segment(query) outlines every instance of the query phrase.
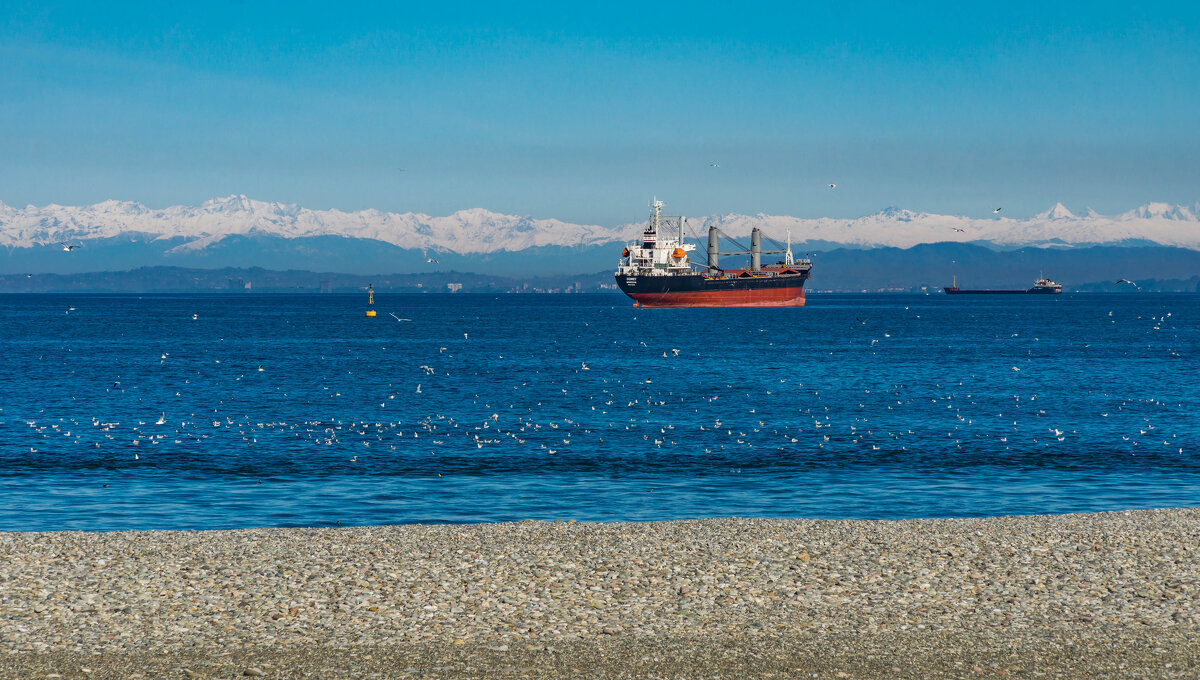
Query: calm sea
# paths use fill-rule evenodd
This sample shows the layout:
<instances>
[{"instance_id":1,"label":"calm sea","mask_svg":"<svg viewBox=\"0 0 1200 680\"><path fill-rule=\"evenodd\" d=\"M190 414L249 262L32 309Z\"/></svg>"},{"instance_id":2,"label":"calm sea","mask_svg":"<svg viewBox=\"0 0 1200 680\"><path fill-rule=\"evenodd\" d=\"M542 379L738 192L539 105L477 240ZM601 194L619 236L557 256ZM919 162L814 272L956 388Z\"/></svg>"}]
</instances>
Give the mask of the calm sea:
<instances>
[{"instance_id":1,"label":"calm sea","mask_svg":"<svg viewBox=\"0 0 1200 680\"><path fill-rule=\"evenodd\" d=\"M620 295L376 295L376 318L365 318L365 295L146 296L73 294L0 296L0 530L180 529L568 519L606 521L733 516L853 518L962 517L1200 505L1200 296L1147 294L1034 296L810 295L806 309L636 309Z\"/></svg>"}]
</instances>

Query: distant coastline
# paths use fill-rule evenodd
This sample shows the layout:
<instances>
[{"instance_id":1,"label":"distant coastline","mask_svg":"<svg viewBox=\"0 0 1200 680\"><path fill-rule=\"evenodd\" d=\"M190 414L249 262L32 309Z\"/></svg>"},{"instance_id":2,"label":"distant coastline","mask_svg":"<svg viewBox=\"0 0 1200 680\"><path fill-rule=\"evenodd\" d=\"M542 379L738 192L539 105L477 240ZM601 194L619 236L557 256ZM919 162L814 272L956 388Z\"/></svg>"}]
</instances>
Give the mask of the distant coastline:
<instances>
[{"instance_id":1,"label":"distant coastline","mask_svg":"<svg viewBox=\"0 0 1200 680\"><path fill-rule=\"evenodd\" d=\"M608 293L620 295L610 271L539 276L525 278L454 271L425 273L353 274L299 270L275 270L257 267L210 269L163 266L154 266L121 271L105 271L63 274L55 273L0 274L0 293L121 293L142 294L165 293L198 293L231 294L238 293L345 294L361 292L370 283L377 292L425 294L468 293L517 294ZM935 281L921 285L880 285L876 282L859 281L859 285L830 286L835 275L831 274L812 287L812 293L941 293L941 282ZM1200 293L1200 268L1190 277L1139 279L1139 292ZM1132 288L1109 281L1091 281L1063 285L1065 292L1131 292Z\"/></svg>"},{"instance_id":2,"label":"distant coastline","mask_svg":"<svg viewBox=\"0 0 1200 680\"><path fill-rule=\"evenodd\" d=\"M257 267L210 269L156 266L129 270L64 274L0 275L0 293L58 293L81 292L114 293L217 293L224 294L265 293L341 294L362 292L369 284L378 292L423 293L544 293L619 292L608 271L572 276L562 275L521 279L503 276L450 271L446 272L395 274L353 274L299 270L274 270Z\"/></svg>"}]
</instances>

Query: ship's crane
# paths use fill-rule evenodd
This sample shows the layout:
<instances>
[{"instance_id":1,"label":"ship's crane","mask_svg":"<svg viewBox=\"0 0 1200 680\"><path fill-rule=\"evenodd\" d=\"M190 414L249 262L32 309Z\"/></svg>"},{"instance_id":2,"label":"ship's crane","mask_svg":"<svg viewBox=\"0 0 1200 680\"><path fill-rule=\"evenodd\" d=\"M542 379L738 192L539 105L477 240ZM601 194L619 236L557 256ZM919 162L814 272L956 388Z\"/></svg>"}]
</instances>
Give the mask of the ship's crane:
<instances>
[{"instance_id":1,"label":"ship's crane","mask_svg":"<svg viewBox=\"0 0 1200 680\"><path fill-rule=\"evenodd\" d=\"M761 271L761 254L785 254L785 262L786 266L792 266L794 262L790 246L790 232L787 246L781 249L763 250L761 245L762 233L761 229L757 227L753 228L751 234L751 246L747 248L715 226L710 226L708 234L708 262L706 266L711 269L721 270L718 264L719 256L748 254L752 257L749 271L756 272ZM742 249L731 251L719 251L719 237L723 237ZM767 239L777 244L774 239Z\"/></svg>"}]
</instances>

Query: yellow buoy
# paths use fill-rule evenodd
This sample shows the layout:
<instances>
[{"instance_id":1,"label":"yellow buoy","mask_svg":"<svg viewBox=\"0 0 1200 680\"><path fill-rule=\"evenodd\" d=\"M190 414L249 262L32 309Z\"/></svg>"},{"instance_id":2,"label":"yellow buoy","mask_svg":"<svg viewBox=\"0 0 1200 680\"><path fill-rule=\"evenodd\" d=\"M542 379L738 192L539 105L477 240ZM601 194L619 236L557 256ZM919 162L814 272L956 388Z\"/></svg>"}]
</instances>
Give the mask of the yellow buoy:
<instances>
[{"instance_id":1,"label":"yellow buoy","mask_svg":"<svg viewBox=\"0 0 1200 680\"><path fill-rule=\"evenodd\" d=\"M369 300L368 302L369 306L373 305L373 288L371 284L368 285L369 296ZM366 317L372 317L372 318L376 316L376 311L369 308L366 312Z\"/></svg>"}]
</instances>

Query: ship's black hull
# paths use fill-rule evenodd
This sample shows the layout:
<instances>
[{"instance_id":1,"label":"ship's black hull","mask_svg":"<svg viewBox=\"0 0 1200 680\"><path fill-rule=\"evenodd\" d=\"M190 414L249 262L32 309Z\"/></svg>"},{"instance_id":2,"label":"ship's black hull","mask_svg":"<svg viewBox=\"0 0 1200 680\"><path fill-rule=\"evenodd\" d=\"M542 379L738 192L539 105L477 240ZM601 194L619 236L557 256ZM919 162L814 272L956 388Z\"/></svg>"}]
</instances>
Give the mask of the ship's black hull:
<instances>
[{"instance_id":1,"label":"ship's black hull","mask_svg":"<svg viewBox=\"0 0 1200 680\"><path fill-rule=\"evenodd\" d=\"M642 306L651 307L762 307L803 306L805 302L804 283L808 277L807 270L792 274L780 274L771 276L751 277L709 278L699 274L658 276L616 275L616 281L620 289Z\"/></svg>"}]
</instances>

